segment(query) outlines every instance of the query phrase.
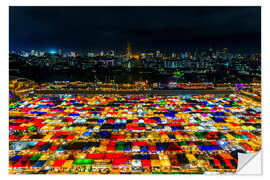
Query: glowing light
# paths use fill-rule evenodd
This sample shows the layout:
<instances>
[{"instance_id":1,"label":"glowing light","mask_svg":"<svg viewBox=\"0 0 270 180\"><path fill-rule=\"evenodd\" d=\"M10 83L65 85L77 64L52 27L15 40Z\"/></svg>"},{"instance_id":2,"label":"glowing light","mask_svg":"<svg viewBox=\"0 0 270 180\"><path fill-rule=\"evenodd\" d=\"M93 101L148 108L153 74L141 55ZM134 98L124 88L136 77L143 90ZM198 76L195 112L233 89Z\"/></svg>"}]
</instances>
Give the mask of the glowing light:
<instances>
[{"instance_id":1,"label":"glowing light","mask_svg":"<svg viewBox=\"0 0 270 180\"><path fill-rule=\"evenodd\" d=\"M51 54L56 54L58 52L54 49L52 49L48 52Z\"/></svg>"}]
</instances>

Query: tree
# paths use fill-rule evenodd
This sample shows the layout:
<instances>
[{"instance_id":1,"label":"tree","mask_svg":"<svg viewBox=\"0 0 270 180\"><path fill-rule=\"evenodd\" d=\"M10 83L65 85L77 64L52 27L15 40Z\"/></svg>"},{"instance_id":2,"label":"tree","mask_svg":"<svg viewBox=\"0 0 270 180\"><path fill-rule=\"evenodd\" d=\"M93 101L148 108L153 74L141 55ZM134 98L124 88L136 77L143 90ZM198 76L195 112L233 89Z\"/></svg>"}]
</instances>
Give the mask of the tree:
<instances>
[{"instance_id":1,"label":"tree","mask_svg":"<svg viewBox=\"0 0 270 180\"><path fill-rule=\"evenodd\" d=\"M178 78L177 79L178 82L180 79L183 79L184 75L185 74L179 71L175 71L177 72L174 72L174 77Z\"/></svg>"}]
</instances>

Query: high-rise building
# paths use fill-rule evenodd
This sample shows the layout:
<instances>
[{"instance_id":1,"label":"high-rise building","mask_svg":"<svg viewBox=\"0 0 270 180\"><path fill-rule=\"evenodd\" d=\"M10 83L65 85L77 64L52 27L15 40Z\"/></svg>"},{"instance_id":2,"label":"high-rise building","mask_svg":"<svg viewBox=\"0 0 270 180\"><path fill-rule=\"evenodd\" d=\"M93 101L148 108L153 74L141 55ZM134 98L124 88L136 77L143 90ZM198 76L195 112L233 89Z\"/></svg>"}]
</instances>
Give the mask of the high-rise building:
<instances>
[{"instance_id":1,"label":"high-rise building","mask_svg":"<svg viewBox=\"0 0 270 180\"><path fill-rule=\"evenodd\" d=\"M62 49L58 49L58 53L61 57L62 55Z\"/></svg>"},{"instance_id":2,"label":"high-rise building","mask_svg":"<svg viewBox=\"0 0 270 180\"><path fill-rule=\"evenodd\" d=\"M130 58L132 57L132 52L130 43L128 41L127 48L127 57Z\"/></svg>"},{"instance_id":3,"label":"high-rise building","mask_svg":"<svg viewBox=\"0 0 270 180\"><path fill-rule=\"evenodd\" d=\"M172 58L176 58L176 53L172 53Z\"/></svg>"},{"instance_id":4,"label":"high-rise building","mask_svg":"<svg viewBox=\"0 0 270 180\"><path fill-rule=\"evenodd\" d=\"M40 52L42 51L39 50L35 52L35 56L40 56Z\"/></svg>"},{"instance_id":5,"label":"high-rise building","mask_svg":"<svg viewBox=\"0 0 270 180\"><path fill-rule=\"evenodd\" d=\"M228 55L228 49L227 48L223 48L224 56L227 57Z\"/></svg>"},{"instance_id":6,"label":"high-rise building","mask_svg":"<svg viewBox=\"0 0 270 180\"><path fill-rule=\"evenodd\" d=\"M115 53L112 49L110 52L110 56L114 57L115 55Z\"/></svg>"},{"instance_id":7,"label":"high-rise building","mask_svg":"<svg viewBox=\"0 0 270 180\"><path fill-rule=\"evenodd\" d=\"M146 58L146 54L144 53L142 53L140 54L141 58Z\"/></svg>"},{"instance_id":8,"label":"high-rise building","mask_svg":"<svg viewBox=\"0 0 270 180\"><path fill-rule=\"evenodd\" d=\"M57 60L55 55L52 55L50 58L50 63L49 61L50 65L53 65L57 63Z\"/></svg>"},{"instance_id":9,"label":"high-rise building","mask_svg":"<svg viewBox=\"0 0 270 180\"><path fill-rule=\"evenodd\" d=\"M113 57L115 56L115 54L113 50L109 50L108 52L107 50L106 56Z\"/></svg>"},{"instance_id":10,"label":"high-rise building","mask_svg":"<svg viewBox=\"0 0 270 180\"><path fill-rule=\"evenodd\" d=\"M45 54L45 52L41 51L39 55L42 56L46 55Z\"/></svg>"},{"instance_id":11,"label":"high-rise building","mask_svg":"<svg viewBox=\"0 0 270 180\"><path fill-rule=\"evenodd\" d=\"M208 52L212 53L213 51L213 49L210 45L208 51Z\"/></svg>"},{"instance_id":12,"label":"high-rise building","mask_svg":"<svg viewBox=\"0 0 270 180\"><path fill-rule=\"evenodd\" d=\"M94 57L96 55L94 53L90 52L88 52L88 57Z\"/></svg>"},{"instance_id":13,"label":"high-rise building","mask_svg":"<svg viewBox=\"0 0 270 180\"><path fill-rule=\"evenodd\" d=\"M224 50L217 50L216 52L216 56L219 57L226 57L227 53L227 48L222 49Z\"/></svg>"},{"instance_id":14,"label":"high-rise building","mask_svg":"<svg viewBox=\"0 0 270 180\"><path fill-rule=\"evenodd\" d=\"M24 57L28 57L29 55L29 53L24 51L20 51L20 55Z\"/></svg>"},{"instance_id":15,"label":"high-rise building","mask_svg":"<svg viewBox=\"0 0 270 180\"><path fill-rule=\"evenodd\" d=\"M162 57L162 55L159 49L158 51L157 49L156 53L156 57Z\"/></svg>"},{"instance_id":16,"label":"high-rise building","mask_svg":"<svg viewBox=\"0 0 270 180\"><path fill-rule=\"evenodd\" d=\"M103 49L100 53L100 56L104 56L104 52Z\"/></svg>"},{"instance_id":17,"label":"high-rise building","mask_svg":"<svg viewBox=\"0 0 270 180\"><path fill-rule=\"evenodd\" d=\"M35 50L31 50L31 55L34 56L35 54Z\"/></svg>"},{"instance_id":18,"label":"high-rise building","mask_svg":"<svg viewBox=\"0 0 270 180\"><path fill-rule=\"evenodd\" d=\"M76 53L74 52L70 52L70 56L72 57L76 57Z\"/></svg>"}]
</instances>

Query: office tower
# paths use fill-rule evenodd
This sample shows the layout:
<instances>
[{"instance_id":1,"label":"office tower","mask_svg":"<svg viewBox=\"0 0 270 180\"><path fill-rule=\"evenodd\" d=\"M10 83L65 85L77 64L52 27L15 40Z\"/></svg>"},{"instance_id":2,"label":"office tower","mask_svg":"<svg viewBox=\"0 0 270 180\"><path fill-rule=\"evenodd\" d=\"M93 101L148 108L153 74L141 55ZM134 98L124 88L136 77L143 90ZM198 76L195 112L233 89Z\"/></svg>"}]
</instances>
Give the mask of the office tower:
<instances>
[{"instance_id":1,"label":"office tower","mask_svg":"<svg viewBox=\"0 0 270 180\"><path fill-rule=\"evenodd\" d=\"M58 49L58 53L61 57L62 55L62 49Z\"/></svg>"},{"instance_id":2,"label":"office tower","mask_svg":"<svg viewBox=\"0 0 270 180\"><path fill-rule=\"evenodd\" d=\"M130 58L132 57L132 52L130 43L128 43L127 46L127 57Z\"/></svg>"},{"instance_id":3,"label":"office tower","mask_svg":"<svg viewBox=\"0 0 270 180\"><path fill-rule=\"evenodd\" d=\"M31 55L34 56L35 54L35 50L31 50Z\"/></svg>"},{"instance_id":4,"label":"office tower","mask_svg":"<svg viewBox=\"0 0 270 180\"><path fill-rule=\"evenodd\" d=\"M103 49L100 53L100 56L104 56L104 52Z\"/></svg>"}]
</instances>

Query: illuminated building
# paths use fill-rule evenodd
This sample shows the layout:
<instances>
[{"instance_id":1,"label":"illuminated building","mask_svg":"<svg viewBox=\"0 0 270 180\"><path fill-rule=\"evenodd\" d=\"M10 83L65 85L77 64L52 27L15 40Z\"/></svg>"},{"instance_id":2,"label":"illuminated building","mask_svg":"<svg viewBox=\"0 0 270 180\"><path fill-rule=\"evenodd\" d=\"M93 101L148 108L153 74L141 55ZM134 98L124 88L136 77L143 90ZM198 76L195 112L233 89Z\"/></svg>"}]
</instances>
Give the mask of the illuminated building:
<instances>
[{"instance_id":1,"label":"illuminated building","mask_svg":"<svg viewBox=\"0 0 270 180\"><path fill-rule=\"evenodd\" d=\"M104 56L104 52L103 49L100 53L100 56Z\"/></svg>"},{"instance_id":2,"label":"illuminated building","mask_svg":"<svg viewBox=\"0 0 270 180\"><path fill-rule=\"evenodd\" d=\"M109 53L109 55L113 57L114 55L115 57L115 53L112 49Z\"/></svg>"},{"instance_id":3,"label":"illuminated building","mask_svg":"<svg viewBox=\"0 0 270 180\"><path fill-rule=\"evenodd\" d=\"M158 51L157 49L156 53L156 57L162 57L162 55L159 49Z\"/></svg>"},{"instance_id":4,"label":"illuminated building","mask_svg":"<svg viewBox=\"0 0 270 180\"><path fill-rule=\"evenodd\" d=\"M61 57L62 55L62 49L58 49L58 53Z\"/></svg>"},{"instance_id":5,"label":"illuminated building","mask_svg":"<svg viewBox=\"0 0 270 180\"><path fill-rule=\"evenodd\" d=\"M152 56L153 58L153 54L154 53L150 52L146 54L149 56Z\"/></svg>"},{"instance_id":6,"label":"illuminated building","mask_svg":"<svg viewBox=\"0 0 270 180\"><path fill-rule=\"evenodd\" d=\"M35 50L31 50L31 55L34 56L35 54Z\"/></svg>"},{"instance_id":7,"label":"illuminated building","mask_svg":"<svg viewBox=\"0 0 270 180\"><path fill-rule=\"evenodd\" d=\"M88 52L88 57L94 57L96 55L94 53Z\"/></svg>"},{"instance_id":8,"label":"illuminated building","mask_svg":"<svg viewBox=\"0 0 270 180\"><path fill-rule=\"evenodd\" d=\"M224 50L220 50L216 52L216 56L219 57L226 57L227 55L227 48L222 49Z\"/></svg>"},{"instance_id":9,"label":"illuminated building","mask_svg":"<svg viewBox=\"0 0 270 180\"><path fill-rule=\"evenodd\" d=\"M76 57L76 53L74 52L70 52L70 56L72 57Z\"/></svg>"},{"instance_id":10,"label":"illuminated building","mask_svg":"<svg viewBox=\"0 0 270 180\"><path fill-rule=\"evenodd\" d=\"M127 46L127 57L130 58L132 57L132 52L130 43L128 43Z\"/></svg>"},{"instance_id":11,"label":"illuminated building","mask_svg":"<svg viewBox=\"0 0 270 180\"><path fill-rule=\"evenodd\" d=\"M257 61L257 62L261 61L261 55L257 53L256 54L252 54L250 57L250 60L253 61Z\"/></svg>"},{"instance_id":12,"label":"illuminated building","mask_svg":"<svg viewBox=\"0 0 270 180\"><path fill-rule=\"evenodd\" d=\"M114 60L100 60L101 63L102 61L103 67L110 67L114 66Z\"/></svg>"}]
</instances>

